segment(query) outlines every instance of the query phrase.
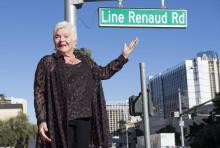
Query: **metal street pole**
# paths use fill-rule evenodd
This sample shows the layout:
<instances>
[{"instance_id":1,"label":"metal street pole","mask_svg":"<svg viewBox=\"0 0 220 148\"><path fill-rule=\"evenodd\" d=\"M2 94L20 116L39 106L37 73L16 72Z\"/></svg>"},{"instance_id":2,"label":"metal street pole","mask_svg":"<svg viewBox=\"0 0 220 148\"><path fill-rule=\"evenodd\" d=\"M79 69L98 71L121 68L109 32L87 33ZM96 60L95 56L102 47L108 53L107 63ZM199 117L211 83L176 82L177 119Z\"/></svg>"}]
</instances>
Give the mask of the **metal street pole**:
<instances>
[{"instance_id":1,"label":"metal street pole","mask_svg":"<svg viewBox=\"0 0 220 148\"><path fill-rule=\"evenodd\" d=\"M75 5L71 3L73 2L70 0L64 0L64 12L65 10L64 15L65 13L64 17L65 15L65 20L71 23L72 23L76 30L76 35L77 33L77 27L76 22L77 18L76 13L77 9Z\"/></svg>"},{"instance_id":2,"label":"metal street pole","mask_svg":"<svg viewBox=\"0 0 220 148\"><path fill-rule=\"evenodd\" d=\"M144 116L144 134L145 148L151 148L150 139L150 133L149 120L148 105L148 98L147 91L146 82L145 69L145 65L144 63L140 63L140 70L141 84L142 100L143 104Z\"/></svg>"},{"instance_id":3,"label":"metal street pole","mask_svg":"<svg viewBox=\"0 0 220 148\"><path fill-rule=\"evenodd\" d=\"M220 61L220 60L217 53L216 52L217 58L217 66L218 80L218 93L220 93L220 63L219 65Z\"/></svg>"},{"instance_id":4,"label":"metal street pole","mask_svg":"<svg viewBox=\"0 0 220 148\"><path fill-rule=\"evenodd\" d=\"M127 148L129 148L129 144L128 135L128 127L126 123L126 142Z\"/></svg>"},{"instance_id":5,"label":"metal street pole","mask_svg":"<svg viewBox=\"0 0 220 148\"><path fill-rule=\"evenodd\" d=\"M179 107L180 117L179 127L180 125L181 133L181 146L184 147L185 146L184 141L184 131L183 126L184 128L184 123L183 118L181 114L182 114L182 107L181 94L180 87L178 90Z\"/></svg>"}]
</instances>

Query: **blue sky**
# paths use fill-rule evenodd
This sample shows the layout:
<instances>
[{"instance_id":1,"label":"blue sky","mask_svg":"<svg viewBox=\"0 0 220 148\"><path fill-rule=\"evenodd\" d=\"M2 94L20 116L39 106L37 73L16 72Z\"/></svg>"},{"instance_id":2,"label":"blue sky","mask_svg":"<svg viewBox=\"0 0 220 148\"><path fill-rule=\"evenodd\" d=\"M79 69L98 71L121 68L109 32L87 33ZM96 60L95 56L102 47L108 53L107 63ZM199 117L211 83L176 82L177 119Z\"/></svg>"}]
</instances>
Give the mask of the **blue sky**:
<instances>
[{"instance_id":1,"label":"blue sky","mask_svg":"<svg viewBox=\"0 0 220 148\"><path fill-rule=\"evenodd\" d=\"M122 50L124 42L129 42L133 37L137 36L140 38L140 42L135 51L130 57L128 62L121 71L109 80L103 82L106 99L108 101L125 100L130 96L134 94L138 94L140 90L140 80L139 63L144 62L146 66L146 71L148 75L153 75L163 71L170 67L178 64L184 60L194 58L199 51L214 50L220 55L220 0L164 0L168 9L177 9L182 8L188 10L188 27L185 29L169 29L147 28L98 28L98 7L118 7L117 1L105 2L96 2L84 4L82 9L77 11L78 21L78 47L83 47L91 49L93 54L93 58L99 65L104 65L119 55ZM31 122L36 123L33 102L33 84L36 65L42 56L54 52L54 48L52 40L52 29L57 22L63 20L64 16L64 0L3 0L0 5L0 33L1 52L0 63L0 93L4 93L8 97L12 97L24 98L28 100L28 115ZM160 0L124 0L124 6L128 8L160 8Z\"/></svg>"}]
</instances>

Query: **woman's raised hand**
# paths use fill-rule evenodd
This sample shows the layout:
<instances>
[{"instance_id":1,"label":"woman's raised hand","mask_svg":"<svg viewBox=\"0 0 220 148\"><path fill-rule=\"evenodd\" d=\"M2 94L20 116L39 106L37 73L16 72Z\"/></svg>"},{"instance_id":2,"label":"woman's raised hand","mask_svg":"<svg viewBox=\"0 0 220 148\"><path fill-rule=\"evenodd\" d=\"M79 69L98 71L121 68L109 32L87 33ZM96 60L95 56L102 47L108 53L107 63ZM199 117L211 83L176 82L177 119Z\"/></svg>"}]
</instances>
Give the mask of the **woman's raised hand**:
<instances>
[{"instance_id":1,"label":"woman's raised hand","mask_svg":"<svg viewBox=\"0 0 220 148\"><path fill-rule=\"evenodd\" d=\"M138 43L139 41L138 37L135 38L131 41L129 45L128 46L126 42L124 45L123 53L122 53L125 58L127 59L130 53L132 53L134 49Z\"/></svg>"}]
</instances>

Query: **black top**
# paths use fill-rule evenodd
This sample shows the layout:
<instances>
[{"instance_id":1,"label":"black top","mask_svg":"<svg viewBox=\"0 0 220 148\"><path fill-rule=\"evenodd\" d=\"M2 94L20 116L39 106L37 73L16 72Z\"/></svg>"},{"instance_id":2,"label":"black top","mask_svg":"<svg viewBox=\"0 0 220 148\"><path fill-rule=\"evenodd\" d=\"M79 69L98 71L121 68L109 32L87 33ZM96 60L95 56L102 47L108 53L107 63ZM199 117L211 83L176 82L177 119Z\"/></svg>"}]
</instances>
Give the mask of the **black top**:
<instances>
[{"instance_id":1,"label":"black top","mask_svg":"<svg viewBox=\"0 0 220 148\"><path fill-rule=\"evenodd\" d=\"M64 75L66 76L65 80L66 88L68 88L64 90L68 97L66 101L67 103L67 108L68 120L72 120L80 118L89 117L93 116L92 115L91 104L93 98L93 94L95 86L95 82L93 78L93 76L87 64L83 61L82 62L75 65L67 64L65 63L61 66L64 66Z\"/></svg>"}]
</instances>

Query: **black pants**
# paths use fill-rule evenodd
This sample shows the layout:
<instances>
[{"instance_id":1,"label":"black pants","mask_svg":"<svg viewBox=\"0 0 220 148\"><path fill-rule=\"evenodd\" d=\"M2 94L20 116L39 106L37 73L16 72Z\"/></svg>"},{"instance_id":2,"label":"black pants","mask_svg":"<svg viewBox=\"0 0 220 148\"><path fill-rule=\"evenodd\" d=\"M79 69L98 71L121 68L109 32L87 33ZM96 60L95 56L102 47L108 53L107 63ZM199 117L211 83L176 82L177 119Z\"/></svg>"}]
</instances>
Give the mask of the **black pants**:
<instances>
[{"instance_id":1,"label":"black pants","mask_svg":"<svg viewBox=\"0 0 220 148\"><path fill-rule=\"evenodd\" d=\"M91 133L91 123L90 118L80 118L82 119L73 120L69 121L68 132L67 130L68 136L68 148L88 148L89 146L90 139Z\"/></svg>"}]
</instances>

